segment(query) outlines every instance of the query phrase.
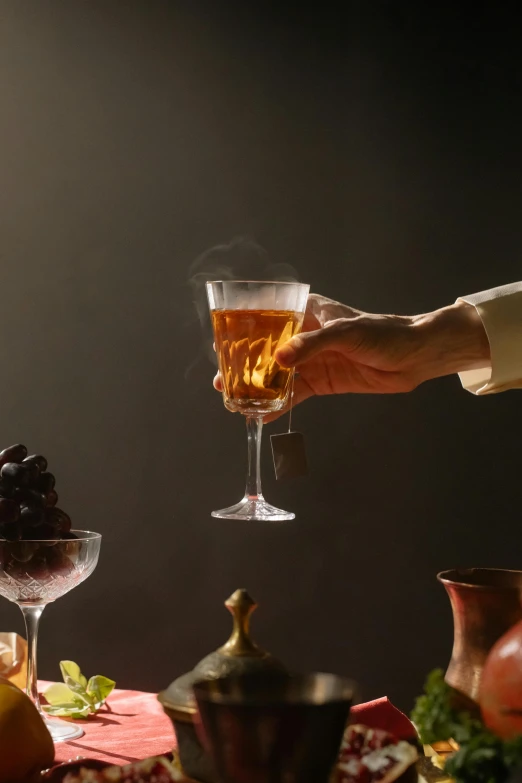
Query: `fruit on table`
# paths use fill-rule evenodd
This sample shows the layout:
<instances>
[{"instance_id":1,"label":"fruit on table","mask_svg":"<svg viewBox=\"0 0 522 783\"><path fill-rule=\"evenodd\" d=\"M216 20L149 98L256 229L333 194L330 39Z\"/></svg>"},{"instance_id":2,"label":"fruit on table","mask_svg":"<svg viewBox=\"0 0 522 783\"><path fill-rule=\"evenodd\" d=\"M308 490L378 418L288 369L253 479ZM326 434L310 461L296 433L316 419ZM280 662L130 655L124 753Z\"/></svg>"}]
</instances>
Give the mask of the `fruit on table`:
<instances>
[{"instance_id":1,"label":"fruit on table","mask_svg":"<svg viewBox=\"0 0 522 783\"><path fill-rule=\"evenodd\" d=\"M11 683L1 678L0 687L0 783L18 783L18 781L30 781L54 762L54 744L41 716L27 695Z\"/></svg>"},{"instance_id":2,"label":"fruit on table","mask_svg":"<svg viewBox=\"0 0 522 783\"><path fill-rule=\"evenodd\" d=\"M27 456L27 451L26 447L21 444L15 444L15 445L8 447L4 449L0 452L0 467L9 462L22 462Z\"/></svg>"},{"instance_id":3,"label":"fruit on table","mask_svg":"<svg viewBox=\"0 0 522 783\"><path fill-rule=\"evenodd\" d=\"M191 783L175 766L164 757L156 757L126 765L122 767L105 765L95 765L87 759L74 763L59 766L48 772L43 779L44 783L86 783Z\"/></svg>"},{"instance_id":4,"label":"fruit on table","mask_svg":"<svg viewBox=\"0 0 522 783\"><path fill-rule=\"evenodd\" d=\"M13 684L10 680L2 675L0 675L0 685L7 685L12 687L17 688L17 686Z\"/></svg>"},{"instance_id":5,"label":"fruit on table","mask_svg":"<svg viewBox=\"0 0 522 783\"><path fill-rule=\"evenodd\" d=\"M484 722L492 732L503 739L510 739L522 734L522 622L518 622L493 647L486 661L482 674L479 695L479 702Z\"/></svg>"},{"instance_id":6,"label":"fruit on table","mask_svg":"<svg viewBox=\"0 0 522 783\"><path fill-rule=\"evenodd\" d=\"M26 457L23 461L25 463L29 462L33 462L37 464L41 472L46 471L48 464L46 458L41 455L34 454L36 455L31 455Z\"/></svg>"},{"instance_id":7,"label":"fruit on table","mask_svg":"<svg viewBox=\"0 0 522 783\"><path fill-rule=\"evenodd\" d=\"M20 514L20 507L18 502L12 499L0 496L0 525L10 525L14 524L19 520Z\"/></svg>"},{"instance_id":8,"label":"fruit on table","mask_svg":"<svg viewBox=\"0 0 522 783\"><path fill-rule=\"evenodd\" d=\"M341 746L338 760L331 783L378 783L391 783L396 780L405 783L416 783L417 779L416 763L418 759L418 753L415 747L406 741L398 739L388 732L378 729L372 729L362 725L351 725L346 729Z\"/></svg>"},{"instance_id":9,"label":"fruit on table","mask_svg":"<svg viewBox=\"0 0 522 783\"><path fill-rule=\"evenodd\" d=\"M58 496L55 490L52 489L47 493L46 498L46 506L50 507L55 506L58 501Z\"/></svg>"},{"instance_id":10,"label":"fruit on table","mask_svg":"<svg viewBox=\"0 0 522 783\"><path fill-rule=\"evenodd\" d=\"M55 489L55 476L47 470L47 460L41 455L32 455L28 457L26 447L21 444L16 444L0 451L0 537L9 540L16 540L33 538L34 540L59 539L65 534L69 534L71 527L70 517L62 510L56 507L58 496Z\"/></svg>"},{"instance_id":11,"label":"fruit on table","mask_svg":"<svg viewBox=\"0 0 522 783\"><path fill-rule=\"evenodd\" d=\"M81 761L70 761L59 764L48 770L43 774L39 783L62 783L65 777L71 773L78 774L81 769L84 775L89 770L102 770L109 767L114 767L111 763L93 759L86 759L82 758Z\"/></svg>"},{"instance_id":12,"label":"fruit on table","mask_svg":"<svg viewBox=\"0 0 522 783\"><path fill-rule=\"evenodd\" d=\"M55 476L47 470L48 464L44 456L37 454L27 455L27 448L21 444L14 444L0 452L0 568L16 578L23 577L24 572L19 563L28 563L25 575L40 579L49 576L51 572L65 574L71 566L61 556L51 553L51 547L56 540L71 540L77 537L71 532L71 520L68 514L57 506L58 495L55 489ZM31 549L32 543L24 546L23 542L42 541L36 549ZM13 546L13 542L20 542L21 546ZM9 543L2 547L2 540Z\"/></svg>"}]
</instances>

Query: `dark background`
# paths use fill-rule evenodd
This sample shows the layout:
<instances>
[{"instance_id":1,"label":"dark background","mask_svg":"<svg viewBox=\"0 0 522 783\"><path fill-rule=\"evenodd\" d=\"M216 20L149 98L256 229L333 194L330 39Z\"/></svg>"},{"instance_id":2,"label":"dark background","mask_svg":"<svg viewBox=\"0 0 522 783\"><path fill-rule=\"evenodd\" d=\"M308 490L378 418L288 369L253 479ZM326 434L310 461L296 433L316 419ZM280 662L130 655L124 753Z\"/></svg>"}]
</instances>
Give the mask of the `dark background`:
<instances>
[{"instance_id":1,"label":"dark background","mask_svg":"<svg viewBox=\"0 0 522 783\"><path fill-rule=\"evenodd\" d=\"M212 374L188 281L193 260L209 247L239 235L253 235L276 263L291 264L313 290L371 311L417 313L451 303L457 296L520 279L522 254L521 117L518 29L508 3L451 3L352 2L304 7L284 4L150 0L0 0L0 290L1 446L19 441L48 456L62 501L78 526L97 530L105 536L98 570L87 583L46 611L41 632L40 675L58 678L58 660L71 657L87 672L115 677L119 686L158 690L225 640L230 625L222 601L238 586L247 586L260 605L253 624L256 640L295 668L344 672L360 681L365 699L385 694L407 709L430 668L448 663L453 635L449 605L436 571L459 564L520 567L520 396L514 392L478 399L462 390L456 377L432 382L405 396L311 400L296 413L295 425L306 434L312 469L309 479L276 485L265 441L265 495L298 515L295 522L275 527L213 520L209 512L241 497L246 443L243 420L227 413L211 385ZM20 610L1 599L0 628L21 630Z\"/></svg>"}]
</instances>

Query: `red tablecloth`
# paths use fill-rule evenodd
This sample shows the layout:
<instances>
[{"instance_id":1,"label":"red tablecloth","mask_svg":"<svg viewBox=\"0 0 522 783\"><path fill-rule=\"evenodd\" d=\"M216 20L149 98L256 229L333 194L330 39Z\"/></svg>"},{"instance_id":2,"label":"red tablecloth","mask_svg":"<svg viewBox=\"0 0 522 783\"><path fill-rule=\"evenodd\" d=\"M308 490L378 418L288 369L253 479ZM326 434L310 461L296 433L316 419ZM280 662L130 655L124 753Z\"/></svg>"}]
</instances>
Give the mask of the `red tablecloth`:
<instances>
[{"instance_id":1,"label":"red tablecloth","mask_svg":"<svg viewBox=\"0 0 522 783\"><path fill-rule=\"evenodd\" d=\"M56 745L56 763L73 760L79 756L110 762L116 764L123 764L170 752L175 746L175 737L172 725L164 713L155 694L133 691L114 690L108 700L107 705L96 715L84 721L73 721L84 729L85 735L79 739ZM355 706L352 710L353 720L375 728L385 729L404 739L414 736L415 732L410 720L385 697L371 702Z\"/></svg>"},{"instance_id":2,"label":"red tablecloth","mask_svg":"<svg viewBox=\"0 0 522 783\"><path fill-rule=\"evenodd\" d=\"M172 751L175 745L175 737L171 723L164 713L155 695L136 691L114 690L108 700L108 708L104 708L96 715L84 721L74 721L74 725L81 725L85 732L83 737L67 743L56 744L56 761L61 762L81 756L105 761L117 764L123 764Z\"/></svg>"}]
</instances>

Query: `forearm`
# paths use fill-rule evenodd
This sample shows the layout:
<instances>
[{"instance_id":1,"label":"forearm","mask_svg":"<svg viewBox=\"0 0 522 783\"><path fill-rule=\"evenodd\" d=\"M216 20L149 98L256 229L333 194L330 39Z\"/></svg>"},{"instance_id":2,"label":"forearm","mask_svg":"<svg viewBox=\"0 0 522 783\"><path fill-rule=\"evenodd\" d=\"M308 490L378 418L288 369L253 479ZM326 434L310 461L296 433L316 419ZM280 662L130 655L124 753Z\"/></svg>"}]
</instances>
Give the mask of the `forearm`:
<instances>
[{"instance_id":1,"label":"forearm","mask_svg":"<svg viewBox=\"0 0 522 783\"><path fill-rule=\"evenodd\" d=\"M419 367L423 381L429 379L491 366L490 344L482 321L474 306L463 301L458 302L430 313L417 316L412 319L412 323L419 347Z\"/></svg>"}]
</instances>

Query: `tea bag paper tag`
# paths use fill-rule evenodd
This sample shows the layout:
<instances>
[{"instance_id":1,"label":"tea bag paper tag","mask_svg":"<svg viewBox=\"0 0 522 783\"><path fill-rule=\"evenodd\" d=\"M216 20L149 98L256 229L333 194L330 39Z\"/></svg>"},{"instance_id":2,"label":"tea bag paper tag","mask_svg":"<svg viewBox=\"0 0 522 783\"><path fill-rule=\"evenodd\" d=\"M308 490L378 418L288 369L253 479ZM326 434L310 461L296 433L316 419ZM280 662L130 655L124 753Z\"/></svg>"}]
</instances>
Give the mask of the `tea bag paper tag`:
<instances>
[{"instance_id":1,"label":"tea bag paper tag","mask_svg":"<svg viewBox=\"0 0 522 783\"><path fill-rule=\"evenodd\" d=\"M271 435L271 445L275 472L277 480L306 476L308 472L307 462L304 438L302 433L294 431L289 431L281 434Z\"/></svg>"},{"instance_id":2,"label":"tea bag paper tag","mask_svg":"<svg viewBox=\"0 0 522 783\"><path fill-rule=\"evenodd\" d=\"M271 435L271 443L275 474L277 480L306 476L308 473L308 469L304 437L302 433L291 430L293 399L294 392L293 390L295 373L292 373L292 386L290 398L289 424L287 432L279 434Z\"/></svg>"}]
</instances>

